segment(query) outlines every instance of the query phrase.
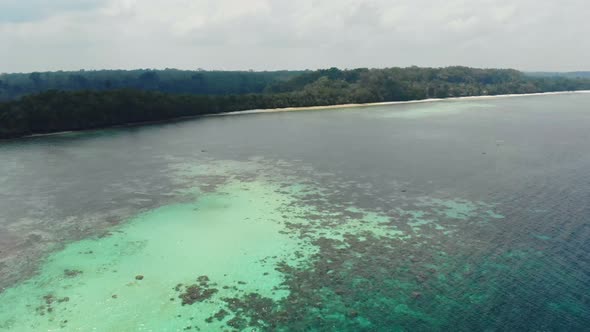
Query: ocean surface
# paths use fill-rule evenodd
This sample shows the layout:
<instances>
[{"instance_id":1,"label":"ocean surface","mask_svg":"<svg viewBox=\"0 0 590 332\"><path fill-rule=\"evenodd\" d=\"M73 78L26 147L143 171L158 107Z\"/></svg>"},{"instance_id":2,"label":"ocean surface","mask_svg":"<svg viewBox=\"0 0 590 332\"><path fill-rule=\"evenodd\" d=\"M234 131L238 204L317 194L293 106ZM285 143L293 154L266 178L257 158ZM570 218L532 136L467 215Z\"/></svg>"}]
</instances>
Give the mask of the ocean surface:
<instances>
[{"instance_id":1,"label":"ocean surface","mask_svg":"<svg viewBox=\"0 0 590 332\"><path fill-rule=\"evenodd\" d=\"M590 95L574 94L457 101L199 118L171 123L64 134L0 142L0 331L586 331L590 330Z\"/></svg>"}]
</instances>

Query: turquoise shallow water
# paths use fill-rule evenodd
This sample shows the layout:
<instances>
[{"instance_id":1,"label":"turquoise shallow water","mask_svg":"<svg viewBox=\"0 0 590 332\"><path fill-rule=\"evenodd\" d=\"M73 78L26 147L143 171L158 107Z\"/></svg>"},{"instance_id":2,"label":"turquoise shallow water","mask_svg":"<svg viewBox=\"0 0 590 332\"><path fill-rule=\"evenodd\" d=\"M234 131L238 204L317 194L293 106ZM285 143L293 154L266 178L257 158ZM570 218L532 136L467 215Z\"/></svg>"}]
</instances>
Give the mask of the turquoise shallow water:
<instances>
[{"instance_id":1,"label":"turquoise shallow water","mask_svg":"<svg viewBox=\"0 0 590 332\"><path fill-rule=\"evenodd\" d=\"M590 161L587 147L590 97L573 95L461 102L448 102L328 111L210 118L164 125L101 131L0 143L0 330L13 331L302 331L506 331L578 331L590 326L589 288L590 262L586 253L590 243L587 207Z\"/></svg>"},{"instance_id":2,"label":"turquoise shallow water","mask_svg":"<svg viewBox=\"0 0 590 332\"><path fill-rule=\"evenodd\" d=\"M69 244L64 249L50 255L37 275L19 286L9 289L0 295L1 317L5 327L17 330L81 330L119 331L130 330L175 331L188 327L219 328L219 324L205 324L205 320L220 310L223 303L220 298L253 292L278 300L286 296L287 290L277 289L285 279L273 267L280 260L298 261L293 255L298 243L283 232L277 208L285 199L263 185L251 182L248 186L231 185L214 194L204 196L194 203L177 204L163 207L142 214L113 229L104 237L87 239ZM179 291L173 289L180 283L184 284L181 288L197 283L198 277L205 276L210 279L211 289L217 290L214 298L190 307L180 305ZM140 274L144 279L135 280Z\"/></svg>"},{"instance_id":3,"label":"turquoise shallow water","mask_svg":"<svg viewBox=\"0 0 590 332\"><path fill-rule=\"evenodd\" d=\"M323 283L354 276L349 282L363 284L368 270L348 276L357 261L363 256L357 249L366 250L365 245L382 245L384 249L395 251L400 242L409 242L418 237L431 238L430 231L441 236L452 233L457 225L443 224L441 217L462 221L474 216L484 222L501 217L479 209L481 204L421 198L420 206L430 211L397 209L398 219L384 213L368 211L352 206L338 205L330 200L330 193L319 190L316 186L286 183L268 176L254 175L244 179L236 179L244 169L264 170L264 166L251 163L234 163L228 161L205 167L177 167L183 177L234 174L211 192L203 192L198 189L185 189L187 195L195 197L193 202L163 206L138 215L99 236L70 243L47 257L36 275L0 294L1 312L0 318L5 328L17 330L75 330L124 331L128 330L173 331L188 329L221 330L228 327L240 329L277 328L290 329L302 323L293 318L281 323L282 316L288 317L300 310L314 309L304 315L317 315L336 328L374 328L375 324L343 303L330 299L337 290L324 287ZM434 322L433 318L412 309L405 303L412 297L417 298L417 286L414 281L395 284L403 296L392 299L398 312ZM212 294L189 305L183 301L183 295L192 284L204 291L212 290ZM344 254L356 253L339 266L329 267ZM307 289L291 289L312 282L318 284ZM258 320L251 318L266 308L268 312ZM327 293L323 296L307 293L318 290ZM294 299L302 302L292 309ZM401 223L402 216L407 217L407 223ZM318 196L327 198L314 203ZM327 301L329 309L322 312Z\"/></svg>"}]
</instances>

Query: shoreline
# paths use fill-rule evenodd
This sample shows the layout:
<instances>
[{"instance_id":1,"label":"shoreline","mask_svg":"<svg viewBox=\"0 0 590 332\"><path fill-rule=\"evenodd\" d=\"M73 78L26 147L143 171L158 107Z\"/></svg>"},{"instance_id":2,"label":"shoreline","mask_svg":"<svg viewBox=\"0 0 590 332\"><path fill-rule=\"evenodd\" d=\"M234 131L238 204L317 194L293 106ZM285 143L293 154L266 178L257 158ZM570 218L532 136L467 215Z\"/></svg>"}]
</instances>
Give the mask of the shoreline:
<instances>
[{"instance_id":1,"label":"shoreline","mask_svg":"<svg viewBox=\"0 0 590 332\"><path fill-rule=\"evenodd\" d=\"M318 106L294 107L267 109L258 109L230 112L189 116L152 121L130 123L98 128L93 128L46 133L42 133L10 138L6 138L0 139L0 141L6 141L30 138L36 138L61 135L88 131L110 129L125 127L130 127L173 122L193 119L203 117L212 117L242 115L287 112L320 110L343 109L362 107L369 107L393 105L413 104L428 103L446 101L469 100L479 100L520 97L554 95L583 94L590 94L590 90L575 90L573 91L563 91L521 94L488 95L441 98L434 98L404 101L381 102L371 103L345 104Z\"/></svg>"},{"instance_id":2,"label":"shoreline","mask_svg":"<svg viewBox=\"0 0 590 332\"><path fill-rule=\"evenodd\" d=\"M267 113L288 112L296 111L315 110L344 109L360 107L369 107L393 105L413 104L437 102L442 101L473 100L478 100L502 98L523 97L534 96L557 95L580 94L589 94L590 90L575 90L571 91L565 91L547 92L523 94L486 95L457 97L420 99L405 101L380 102L370 103L345 104L318 106L291 107L267 109L259 109L239 111L215 114L209 114L204 116L226 116Z\"/></svg>"}]
</instances>

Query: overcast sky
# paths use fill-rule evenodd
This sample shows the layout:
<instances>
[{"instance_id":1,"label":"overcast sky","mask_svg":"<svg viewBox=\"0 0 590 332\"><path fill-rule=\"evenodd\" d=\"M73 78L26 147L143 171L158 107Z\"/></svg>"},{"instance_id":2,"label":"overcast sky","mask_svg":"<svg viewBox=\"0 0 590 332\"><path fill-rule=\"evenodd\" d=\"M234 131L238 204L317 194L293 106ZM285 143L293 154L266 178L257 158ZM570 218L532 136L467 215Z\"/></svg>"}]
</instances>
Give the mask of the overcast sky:
<instances>
[{"instance_id":1,"label":"overcast sky","mask_svg":"<svg viewBox=\"0 0 590 332\"><path fill-rule=\"evenodd\" d=\"M590 2L586 0L263 0L0 0L0 72L117 68L248 69L260 70L322 68L335 66L343 68L409 66L438 66L459 65L557 71L590 70Z\"/></svg>"}]
</instances>

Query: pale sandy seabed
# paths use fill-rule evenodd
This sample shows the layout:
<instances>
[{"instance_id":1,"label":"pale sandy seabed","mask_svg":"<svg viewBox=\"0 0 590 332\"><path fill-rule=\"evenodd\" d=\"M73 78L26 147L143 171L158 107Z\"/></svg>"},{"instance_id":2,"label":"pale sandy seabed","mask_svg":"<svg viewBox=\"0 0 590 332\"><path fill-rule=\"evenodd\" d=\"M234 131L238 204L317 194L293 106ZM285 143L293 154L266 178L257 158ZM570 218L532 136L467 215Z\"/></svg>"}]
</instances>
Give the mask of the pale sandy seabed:
<instances>
[{"instance_id":1,"label":"pale sandy seabed","mask_svg":"<svg viewBox=\"0 0 590 332\"><path fill-rule=\"evenodd\" d=\"M541 218L547 211L535 215L530 221L517 214L531 206L549 206L527 202L508 209L496 200L507 195L504 189L495 195L469 196L437 188L413 191L401 174L412 167L392 168L404 158L394 158L379 163L386 169L378 182L364 182L365 167L356 181L337 173L340 164L322 172L300 159L251 157L235 160L213 156L197 144L210 138L196 135L211 126L207 121L193 121L184 136L176 127L143 133L163 146L142 150L131 144L129 155L143 151L148 176L165 173L165 184L142 177L138 182L166 196L134 212L107 216L117 220L100 233L54 240L58 245L24 256L39 268L21 277L0 293L0 331L389 331L476 330L580 330L589 317L583 291L588 285L579 273L584 250L581 243L567 237L567 244L580 249L575 268L564 272L563 259L554 264L549 249L558 239L553 230L584 234L576 223L544 230ZM487 112L470 112L495 118L493 102L439 103L413 107L408 113L390 109L349 113L374 125L388 121L397 131L414 122L422 128L436 114L449 114L482 108ZM451 163L457 151L466 153L485 166L490 155L505 156L513 149L518 156L531 151L529 138L540 130L526 133L525 148L518 150L514 133L521 133L520 117L517 121L507 118L505 125L519 124L503 138L515 145L496 140L497 125L488 134L496 151L483 154L481 148L449 150ZM105 134L102 140L115 140L103 150L92 146L99 138L72 141L83 155L72 164L93 156L114 158L121 167L101 166L119 171L125 166L137 172L131 159L116 159L114 146L123 147L138 140L124 141ZM93 223L83 214L101 194L92 192L89 200L73 200L72 204L81 207L76 222L51 218L41 226L64 231ZM39 227L47 211L43 201L28 202L44 214L37 219L19 221L11 226L15 236ZM341 150L352 164L375 160L390 150L370 155L350 154L347 146ZM446 178L449 167L438 166L422 173L429 177ZM568 130L577 129L574 139L581 136L587 126L577 115ZM541 104L550 121L546 128L553 128L554 105L533 102L535 109ZM469 117L436 117L429 130L436 130L445 120L452 122ZM89 170L61 177L77 183L90 176ZM535 179L525 185L541 184L540 193L558 186ZM465 131L445 129L444 133L459 132L460 141L471 141ZM573 155L587 156L582 138ZM344 112L309 113L309 116L344 116ZM223 121L238 125L224 130L236 131L242 118ZM424 148L439 141L436 137L416 146ZM65 158L54 149L44 158ZM134 185L133 198L148 190ZM584 198L582 189L565 199ZM459 99L487 99L513 96L484 96ZM533 173L527 170L510 181L522 179ZM123 184L104 196L129 189ZM570 220L575 209L568 207L563 214ZM235 138L231 137L220 145L226 150ZM376 140L371 137L360 146L371 147ZM251 144L257 147L268 139L266 135ZM507 173L515 172L515 162L506 165ZM505 114L515 115L512 100ZM574 173L576 184L588 179ZM39 235L26 243L40 245ZM148 165L159 158L163 160L159 167ZM473 178L462 176L461 180L471 185ZM394 130L382 130L383 140ZM575 165L576 169L587 169L586 164ZM50 188L56 184L49 172ZM248 149L249 156L262 152ZM476 168L467 165L466 175ZM392 182L382 188L375 183ZM357 122L351 122L351 129L358 129ZM269 116L254 122L274 120ZM255 129L247 128L240 138ZM524 185L517 185L519 197ZM433 100L400 103L427 103ZM180 149L176 158L172 148ZM398 140L390 139L387 148ZM8 166L6 175L15 172ZM542 174L554 174L544 168ZM435 176L437 168L444 172Z\"/></svg>"},{"instance_id":2,"label":"pale sandy seabed","mask_svg":"<svg viewBox=\"0 0 590 332\"><path fill-rule=\"evenodd\" d=\"M377 243L377 239L392 241L387 246L404 240L409 244L423 236L453 236L458 225L442 221L445 217L460 222L477 215L479 222L486 223L503 217L492 213L493 206L478 202L421 198L411 207L404 204L389 213L365 210L343 202L328 203L330 194L307 179L277 172L275 165L260 161L241 163L226 161L197 165L182 163L170 166L178 182L186 186L178 193L192 198L183 203L166 205L138 215L111 229L108 234L70 243L44 260L37 274L0 293L0 331L198 331L274 329L274 323L281 327L281 317L309 306L310 299L298 293L334 292L329 287L321 287L324 278L331 278L330 271L320 272L319 279L297 280L299 273L308 273L325 267L313 267L319 254L331 260L332 249L321 248L330 242L340 250L367 241ZM374 324L360 316L349 322L347 317L334 313L348 310L341 304L334 304L327 308L326 320L370 328ZM407 311L404 302L411 299L412 290L408 289L398 300L400 310ZM281 310L294 301L301 301L295 308L282 314ZM289 316L284 326L297 326L298 321ZM194 296L194 303L183 305L183 296ZM337 188L346 188L348 184L335 182ZM198 288L192 295L188 290L191 285ZM309 283L303 291L298 289L301 283ZM206 179L215 179L212 188Z\"/></svg>"}]
</instances>

